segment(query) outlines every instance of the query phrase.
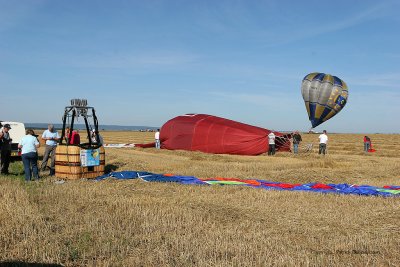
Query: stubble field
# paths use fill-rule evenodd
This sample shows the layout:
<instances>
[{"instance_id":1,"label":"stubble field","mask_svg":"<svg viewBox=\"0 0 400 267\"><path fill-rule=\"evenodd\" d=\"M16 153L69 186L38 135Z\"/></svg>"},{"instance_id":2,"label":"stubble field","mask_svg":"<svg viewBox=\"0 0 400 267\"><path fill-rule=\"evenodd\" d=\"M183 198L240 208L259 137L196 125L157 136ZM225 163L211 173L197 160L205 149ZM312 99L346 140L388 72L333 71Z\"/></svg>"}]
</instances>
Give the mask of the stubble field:
<instances>
[{"instance_id":1,"label":"stubble field","mask_svg":"<svg viewBox=\"0 0 400 267\"><path fill-rule=\"evenodd\" d=\"M69 266L304 266L400 266L400 198L369 197L302 192L272 191L236 186L196 186L145 182L137 180L108 180L99 182L82 180L57 184L55 179L44 174L42 180L29 183L23 183L20 163L14 163L10 170L15 174L0 178L0 262L54 263ZM385 185L400 185L400 135L370 135L377 153L363 154L362 135L350 134L329 134L328 154L324 157L317 154L317 135L304 134L303 145L314 142L314 152L295 155L280 152L273 157L263 155L255 156L214 155L197 152L144 149L106 149L106 170L133 170L196 176L204 178L219 177L253 178L290 183L306 183L310 182ZM127 132L110 132L102 132L105 143L143 143L153 141L153 133ZM43 147L38 154L43 155Z\"/></svg>"}]
</instances>

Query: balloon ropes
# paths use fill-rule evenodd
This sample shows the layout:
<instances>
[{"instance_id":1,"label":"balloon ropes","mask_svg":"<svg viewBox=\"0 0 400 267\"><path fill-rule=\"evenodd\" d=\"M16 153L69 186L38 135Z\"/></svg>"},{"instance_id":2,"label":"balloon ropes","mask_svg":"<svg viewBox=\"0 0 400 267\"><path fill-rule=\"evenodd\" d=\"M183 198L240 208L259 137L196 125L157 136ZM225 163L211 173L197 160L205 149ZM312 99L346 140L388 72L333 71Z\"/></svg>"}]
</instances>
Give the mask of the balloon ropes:
<instances>
[{"instance_id":1,"label":"balloon ropes","mask_svg":"<svg viewBox=\"0 0 400 267\"><path fill-rule=\"evenodd\" d=\"M301 91L312 127L314 128L331 118L341 111L344 106L346 105L348 97L348 88L345 82L338 77L323 73L311 73L304 77L302 82Z\"/></svg>"},{"instance_id":2,"label":"balloon ropes","mask_svg":"<svg viewBox=\"0 0 400 267\"><path fill-rule=\"evenodd\" d=\"M65 141L67 145L73 145L78 146L82 148L89 149L95 149L101 146L98 129L98 122L94 107L87 106L87 99L72 99L70 106L65 107L63 118L63 125L62 134L60 139L59 144L61 144ZM77 132L78 131L74 131L74 121L80 117L83 118L85 123L87 138L88 142L80 143L80 136L77 141L74 137ZM92 137L92 131L94 132L95 138Z\"/></svg>"}]
</instances>

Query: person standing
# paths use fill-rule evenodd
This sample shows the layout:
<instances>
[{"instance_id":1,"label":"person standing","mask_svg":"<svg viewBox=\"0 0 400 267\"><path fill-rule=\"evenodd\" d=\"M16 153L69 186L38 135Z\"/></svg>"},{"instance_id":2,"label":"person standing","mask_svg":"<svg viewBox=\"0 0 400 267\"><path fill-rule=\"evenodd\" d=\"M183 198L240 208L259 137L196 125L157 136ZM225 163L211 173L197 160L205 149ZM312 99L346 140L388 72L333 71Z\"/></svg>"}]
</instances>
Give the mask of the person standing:
<instances>
[{"instance_id":1,"label":"person standing","mask_svg":"<svg viewBox=\"0 0 400 267\"><path fill-rule=\"evenodd\" d=\"M20 148L21 149L23 165L24 165L25 177L25 181L30 181L32 177L32 175L35 180L39 179L37 161L38 161L38 157L37 148L39 148L40 144L35 135L34 131L31 129L27 129L26 131L26 135L23 137L19 143L18 148Z\"/></svg>"},{"instance_id":2,"label":"person standing","mask_svg":"<svg viewBox=\"0 0 400 267\"><path fill-rule=\"evenodd\" d=\"M64 140L68 146L69 143L71 138L71 134L70 127L66 127L65 129L65 133Z\"/></svg>"},{"instance_id":3,"label":"person standing","mask_svg":"<svg viewBox=\"0 0 400 267\"><path fill-rule=\"evenodd\" d=\"M54 128L53 124L48 124L48 129L43 132L42 136L42 140L45 140L46 144L45 150L42 163L41 166L41 171L44 171L47 165L48 159L50 155L51 157L51 161L50 174L51 176L55 174L55 151L57 146L57 142L60 138L59 134L58 133Z\"/></svg>"},{"instance_id":4,"label":"person standing","mask_svg":"<svg viewBox=\"0 0 400 267\"><path fill-rule=\"evenodd\" d=\"M155 134L155 147L156 149L160 149L160 129L157 129L156 133Z\"/></svg>"},{"instance_id":5,"label":"person standing","mask_svg":"<svg viewBox=\"0 0 400 267\"><path fill-rule=\"evenodd\" d=\"M365 153L369 152L369 151L371 148L371 141L369 137L368 136L364 136L364 151Z\"/></svg>"},{"instance_id":6,"label":"person standing","mask_svg":"<svg viewBox=\"0 0 400 267\"><path fill-rule=\"evenodd\" d=\"M323 132L319 137L319 154L323 153L321 154L325 155L326 153L326 148L328 140L328 138L326 130L323 130Z\"/></svg>"},{"instance_id":7,"label":"person standing","mask_svg":"<svg viewBox=\"0 0 400 267\"><path fill-rule=\"evenodd\" d=\"M299 145L302 140L302 138L300 134L299 135L299 131L296 131L293 135L293 148L294 154L298 154L298 149Z\"/></svg>"},{"instance_id":8,"label":"person standing","mask_svg":"<svg viewBox=\"0 0 400 267\"><path fill-rule=\"evenodd\" d=\"M91 137L92 143L98 144L97 143L97 136L98 134L99 141L99 145L103 145L103 139L101 135L100 134L99 132L96 136L96 132L95 129L92 129L91 133Z\"/></svg>"},{"instance_id":9,"label":"person standing","mask_svg":"<svg viewBox=\"0 0 400 267\"><path fill-rule=\"evenodd\" d=\"M269 143L268 155L274 155L275 153L275 141L276 137L274 133L273 132L269 132L271 133L268 136L268 145Z\"/></svg>"},{"instance_id":10,"label":"person standing","mask_svg":"<svg viewBox=\"0 0 400 267\"><path fill-rule=\"evenodd\" d=\"M5 124L0 132L0 142L1 154L0 158L1 164L1 168L0 173L3 174L9 174L9 170L8 170L11 157L11 146L12 140L10 136L9 131L11 128L10 124Z\"/></svg>"}]
</instances>

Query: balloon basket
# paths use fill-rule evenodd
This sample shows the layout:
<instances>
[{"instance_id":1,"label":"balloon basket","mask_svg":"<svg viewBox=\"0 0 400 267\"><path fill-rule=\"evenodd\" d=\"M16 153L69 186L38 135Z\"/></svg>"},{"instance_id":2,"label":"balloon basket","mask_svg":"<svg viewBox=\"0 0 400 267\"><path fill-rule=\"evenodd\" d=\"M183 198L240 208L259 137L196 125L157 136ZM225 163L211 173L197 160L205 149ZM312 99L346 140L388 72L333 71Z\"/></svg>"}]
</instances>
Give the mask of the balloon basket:
<instances>
[{"instance_id":1,"label":"balloon basket","mask_svg":"<svg viewBox=\"0 0 400 267\"><path fill-rule=\"evenodd\" d=\"M57 145L55 157L55 176L58 178L67 179L71 179L71 180L84 178L89 179L93 179L104 174L105 166L105 151L103 145L96 149L84 149L78 146L64 145ZM94 153L100 154L95 156L98 157L98 161L95 165L91 166L86 166L88 165L86 154L89 153Z\"/></svg>"}]
</instances>

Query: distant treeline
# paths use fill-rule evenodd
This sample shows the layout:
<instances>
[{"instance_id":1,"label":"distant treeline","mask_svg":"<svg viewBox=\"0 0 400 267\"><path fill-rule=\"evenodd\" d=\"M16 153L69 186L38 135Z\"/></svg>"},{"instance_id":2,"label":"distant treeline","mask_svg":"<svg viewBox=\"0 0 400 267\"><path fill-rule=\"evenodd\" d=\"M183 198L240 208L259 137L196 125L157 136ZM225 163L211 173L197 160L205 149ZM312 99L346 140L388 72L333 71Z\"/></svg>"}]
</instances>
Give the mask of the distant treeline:
<instances>
[{"instance_id":1,"label":"distant treeline","mask_svg":"<svg viewBox=\"0 0 400 267\"><path fill-rule=\"evenodd\" d=\"M110 125L99 125L99 130L121 131L154 131L158 129L160 127L139 126L130 126ZM25 123L25 127L27 128L40 129L47 129L48 125L48 123ZM84 124L74 124L74 128L77 129L81 130L86 128ZM62 124L57 123L53 123L56 129L62 129Z\"/></svg>"}]
</instances>

